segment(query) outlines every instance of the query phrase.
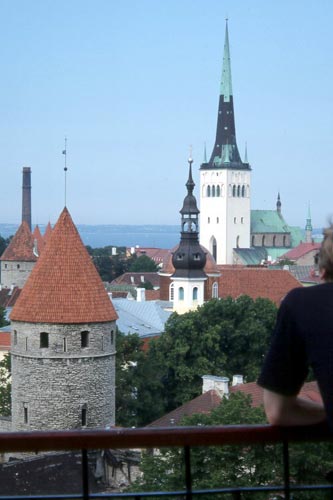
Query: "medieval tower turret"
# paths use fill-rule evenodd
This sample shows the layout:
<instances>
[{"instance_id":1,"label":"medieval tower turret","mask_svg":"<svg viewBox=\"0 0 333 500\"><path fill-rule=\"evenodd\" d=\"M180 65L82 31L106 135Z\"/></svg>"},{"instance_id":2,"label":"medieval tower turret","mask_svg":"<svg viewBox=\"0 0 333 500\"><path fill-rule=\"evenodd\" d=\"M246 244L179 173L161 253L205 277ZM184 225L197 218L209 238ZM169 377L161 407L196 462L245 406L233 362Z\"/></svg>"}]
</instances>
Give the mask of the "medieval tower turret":
<instances>
[{"instance_id":1,"label":"medieval tower turret","mask_svg":"<svg viewBox=\"0 0 333 500\"><path fill-rule=\"evenodd\" d=\"M186 184L187 190L187 194L184 200L182 209L180 210L181 218L181 238L180 243L173 255L172 261L175 271L171 278L173 285L174 298L173 303L173 309L180 314L195 309L204 302L204 286L207 276L204 270L206 262L206 255L199 243L199 211L197 205L196 199L193 194L195 184L192 177L192 165L193 161L191 157L189 160L189 176Z\"/></svg>"},{"instance_id":2,"label":"medieval tower turret","mask_svg":"<svg viewBox=\"0 0 333 500\"><path fill-rule=\"evenodd\" d=\"M233 248L250 248L250 177L251 169L249 163L242 161L237 147L235 125L232 84L228 30L228 24L226 26L223 63L215 144L209 162L205 160L200 169L200 208L201 212L200 225L200 243L210 251L218 264L233 264Z\"/></svg>"},{"instance_id":3,"label":"medieval tower turret","mask_svg":"<svg viewBox=\"0 0 333 500\"><path fill-rule=\"evenodd\" d=\"M82 242L69 213L65 207L59 218L40 257L11 313L12 333L12 430L41 430L52 429L97 428L115 424L115 349L116 313L99 276Z\"/></svg>"}]
</instances>

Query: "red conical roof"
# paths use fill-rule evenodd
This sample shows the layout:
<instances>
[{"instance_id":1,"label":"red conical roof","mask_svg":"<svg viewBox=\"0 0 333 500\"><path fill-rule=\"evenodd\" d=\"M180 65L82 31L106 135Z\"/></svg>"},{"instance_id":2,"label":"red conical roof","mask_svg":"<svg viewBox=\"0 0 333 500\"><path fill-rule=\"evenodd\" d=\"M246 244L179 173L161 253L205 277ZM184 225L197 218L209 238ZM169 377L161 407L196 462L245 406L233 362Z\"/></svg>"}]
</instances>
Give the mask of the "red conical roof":
<instances>
[{"instance_id":1,"label":"red conical roof","mask_svg":"<svg viewBox=\"0 0 333 500\"><path fill-rule=\"evenodd\" d=\"M52 227L49 221L48 223L45 230L43 238L44 238L44 239L45 244L46 242L49 238L52 232Z\"/></svg>"},{"instance_id":2,"label":"red conical roof","mask_svg":"<svg viewBox=\"0 0 333 500\"><path fill-rule=\"evenodd\" d=\"M35 267L31 273L11 313L11 320L41 323L57 323L61 324L76 323L88 323L109 322L117 319L117 315L107 293L92 261L82 242L78 232L67 209L64 208Z\"/></svg>"},{"instance_id":3,"label":"red conical roof","mask_svg":"<svg viewBox=\"0 0 333 500\"><path fill-rule=\"evenodd\" d=\"M29 227L26 221L23 221L12 239L10 243L2 255L0 260L7 261L25 261L29 262L37 260L37 256L33 253L34 244L33 237Z\"/></svg>"},{"instance_id":4,"label":"red conical roof","mask_svg":"<svg viewBox=\"0 0 333 500\"><path fill-rule=\"evenodd\" d=\"M32 234L34 243L34 245L36 248L38 256L39 256L45 244L44 241L43 236L42 236L39 228L37 224ZM35 245L35 240L37 241L37 245Z\"/></svg>"}]
</instances>

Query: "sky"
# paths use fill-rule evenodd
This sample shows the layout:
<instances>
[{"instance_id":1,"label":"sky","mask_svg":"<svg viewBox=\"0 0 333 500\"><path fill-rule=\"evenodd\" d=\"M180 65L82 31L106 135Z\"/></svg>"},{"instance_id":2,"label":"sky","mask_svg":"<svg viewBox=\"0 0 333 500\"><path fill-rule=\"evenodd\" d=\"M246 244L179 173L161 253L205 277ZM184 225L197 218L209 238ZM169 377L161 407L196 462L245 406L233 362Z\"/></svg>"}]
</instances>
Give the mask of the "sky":
<instances>
[{"instance_id":1,"label":"sky","mask_svg":"<svg viewBox=\"0 0 333 500\"><path fill-rule=\"evenodd\" d=\"M247 142L249 161L252 167L252 186L251 205L252 209L275 209L278 190L281 196L283 216L290 225L304 226L310 204L313 227L322 227L333 213L333 67L333 36L332 31L333 3L329 0L115 0L0 0L0 43L1 59L0 100L1 196L0 223L19 223L21 218L22 166L30 166L32 171L32 222L40 224L56 221L65 203L63 139L67 136L67 206L77 224L178 224L188 172L187 158L192 145L195 193L199 199L199 170L206 142L209 157L214 144L226 18L228 16L237 141L242 156Z\"/></svg>"}]
</instances>

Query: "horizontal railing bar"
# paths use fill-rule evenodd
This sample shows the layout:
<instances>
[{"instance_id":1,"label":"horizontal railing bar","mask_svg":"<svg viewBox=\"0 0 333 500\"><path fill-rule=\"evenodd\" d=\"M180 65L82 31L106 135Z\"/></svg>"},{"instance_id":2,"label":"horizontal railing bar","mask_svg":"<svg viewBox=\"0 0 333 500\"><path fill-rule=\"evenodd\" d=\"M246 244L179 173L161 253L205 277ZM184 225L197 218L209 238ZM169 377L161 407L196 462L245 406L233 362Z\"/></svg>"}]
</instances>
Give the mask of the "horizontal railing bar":
<instances>
[{"instance_id":1,"label":"horizontal railing bar","mask_svg":"<svg viewBox=\"0 0 333 500\"><path fill-rule=\"evenodd\" d=\"M315 441L323 441L332 440L333 435L325 424L311 426L283 427L265 425L243 426L208 426L159 428L118 428L107 430L95 430L51 431L44 432L38 431L0 433L0 452L27 452L92 449L123 448L148 448L225 445L230 444L245 445L259 443L278 443L286 440L290 442Z\"/></svg>"}]
</instances>

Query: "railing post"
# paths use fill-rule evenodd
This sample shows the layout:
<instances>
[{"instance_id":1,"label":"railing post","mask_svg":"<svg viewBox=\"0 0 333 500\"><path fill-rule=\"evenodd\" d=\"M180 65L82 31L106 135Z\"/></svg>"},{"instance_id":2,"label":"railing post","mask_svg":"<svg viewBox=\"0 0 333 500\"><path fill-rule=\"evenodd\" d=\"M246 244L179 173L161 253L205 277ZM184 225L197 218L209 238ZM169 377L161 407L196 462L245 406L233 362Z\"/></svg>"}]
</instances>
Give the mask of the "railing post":
<instances>
[{"instance_id":1,"label":"railing post","mask_svg":"<svg viewBox=\"0 0 333 500\"><path fill-rule=\"evenodd\" d=\"M185 445L184 450L185 471L186 495L186 499L188 500L192 500L192 483L191 468L190 451L190 447Z\"/></svg>"},{"instance_id":2,"label":"railing post","mask_svg":"<svg viewBox=\"0 0 333 500\"><path fill-rule=\"evenodd\" d=\"M82 496L83 500L89 500L89 478L88 459L88 454L86 449L82 449Z\"/></svg>"},{"instance_id":3,"label":"railing post","mask_svg":"<svg viewBox=\"0 0 333 500\"><path fill-rule=\"evenodd\" d=\"M289 444L287 440L283 440L283 459L284 479L284 488L285 500L290 500L290 480L289 459Z\"/></svg>"}]
</instances>

